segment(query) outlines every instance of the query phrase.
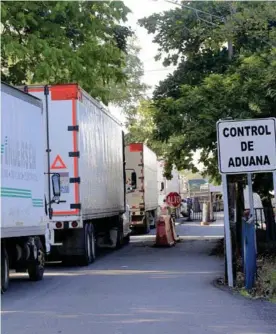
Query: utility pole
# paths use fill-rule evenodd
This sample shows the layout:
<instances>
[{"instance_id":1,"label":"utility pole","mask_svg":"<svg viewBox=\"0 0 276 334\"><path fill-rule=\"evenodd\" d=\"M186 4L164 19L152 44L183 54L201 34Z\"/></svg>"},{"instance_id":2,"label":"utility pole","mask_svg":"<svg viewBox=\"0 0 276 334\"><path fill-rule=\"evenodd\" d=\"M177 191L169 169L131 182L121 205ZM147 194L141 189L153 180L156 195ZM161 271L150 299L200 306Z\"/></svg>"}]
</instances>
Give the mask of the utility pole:
<instances>
[{"instance_id":1,"label":"utility pole","mask_svg":"<svg viewBox=\"0 0 276 334\"><path fill-rule=\"evenodd\" d=\"M233 54L233 44L231 39L228 39L228 56L229 60L232 60ZM232 21L232 16L236 11L234 7L232 6L232 2L229 2L230 12L231 19Z\"/></svg>"},{"instance_id":2,"label":"utility pole","mask_svg":"<svg viewBox=\"0 0 276 334\"><path fill-rule=\"evenodd\" d=\"M228 46L228 56L229 60L232 60L233 54L233 44L231 40L228 40L228 44L227 42Z\"/></svg>"}]
</instances>

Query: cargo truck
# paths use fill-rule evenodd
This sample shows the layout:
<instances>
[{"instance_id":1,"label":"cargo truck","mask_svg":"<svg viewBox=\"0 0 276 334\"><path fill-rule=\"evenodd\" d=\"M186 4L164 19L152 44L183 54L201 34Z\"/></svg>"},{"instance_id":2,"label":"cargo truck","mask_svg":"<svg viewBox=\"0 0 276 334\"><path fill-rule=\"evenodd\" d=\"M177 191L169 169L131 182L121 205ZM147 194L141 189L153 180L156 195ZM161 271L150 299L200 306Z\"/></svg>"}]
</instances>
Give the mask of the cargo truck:
<instances>
[{"instance_id":1,"label":"cargo truck","mask_svg":"<svg viewBox=\"0 0 276 334\"><path fill-rule=\"evenodd\" d=\"M18 272L28 272L30 280L42 280L44 272L45 254L50 249L47 240L48 232L47 223L45 219L45 208L47 214L51 208L51 203L59 203L60 187L60 179L58 173L50 175L47 165L49 147L44 137L45 131L43 119L42 101L11 86L1 83L1 293L5 292L8 288L9 282L9 270L14 269ZM46 193L50 194L51 182L52 181L54 198L45 197Z\"/></svg>"},{"instance_id":2,"label":"cargo truck","mask_svg":"<svg viewBox=\"0 0 276 334\"><path fill-rule=\"evenodd\" d=\"M98 247L119 248L124 244L128 242L130 233L128 217L126 210L125 168L124 145L124 135L121 125L106 109L104 105L97 101L76 84L63 84L61 85L31 86L21 87L27 92L37 97L43 101L44 108L49 115L49 124L48 128L51 151L50 156L50 171L60 173L61 187L61 197L64 202L57 205L53 202L52 209L52 222L50 222L50 239L51 251L48 260L61 260L67 264L88 265L96 259L96 251Z\"/></svg>"},{"instance_id":3,"label":"cargo truck","mask_svg":"<svg viewBox=\"0 0 276 334\"><path fill-rule=\"evenodd\" d=\"M157 159L156 154L152 151L143 143L132 143L125 146L126 168L126 180L128 187L130 190L127 195L127 201L130 207L131 215L131 224L130 226L133 231L138 231L144 233L149 233L151 227L154 227L157 216L158 200L157 166Z\"/></svg>"}]
</instances>

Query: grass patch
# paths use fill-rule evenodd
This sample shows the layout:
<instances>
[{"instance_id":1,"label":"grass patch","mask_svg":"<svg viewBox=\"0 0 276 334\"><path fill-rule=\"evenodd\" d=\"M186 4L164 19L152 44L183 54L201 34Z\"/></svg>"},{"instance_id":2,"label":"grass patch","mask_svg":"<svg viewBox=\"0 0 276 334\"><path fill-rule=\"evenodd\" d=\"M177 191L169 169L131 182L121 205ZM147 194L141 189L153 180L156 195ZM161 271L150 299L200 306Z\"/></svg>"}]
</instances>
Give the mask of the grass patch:
<instances>
[{"instance_id":1,"label":"grass patch","mask_svg":"<svg viewBox=\"0 0 276 334\"><path fill-rule=\"evenodd\" d=\"M244 288L243 287L240 291L240 294L245 297L251 297L248 291Z\"/></svg>"},{"instance_id":2,"label":"grass patch","mask_svg":"<svg viewBox=\"0 0 276 334\"><path fill-rule=\"evenodd\" d=\"M250 297L255 299L259 299L259 298L267 300L276 303L276 256L259 256L257 260L257 277L254 288L248 292L244 286L244 276L241 264L241 260L238 261L238 265L237 278L235 290L236 290L242 295L246 297Z\"/></svg>"},{"instance_id":3,"label":"grass patch","mask_svg":"<svg viewBox=\"0 0 276 334\"><path fill-rule=\"evenodd\" d=\"M276 241L268 243L258 243L258 250L259 254L257 258L257 276L254 288L250 291L245 290L245 277L244 277L242 261L240 256L236 261L236 271L237 275L236 280L236 284L234 290L240 294L245 297L257 299L264 299L274 303L276 303ZM224 238L221 238L216 244L209 255L212 256L224 257ZM218 280L218 285L225 285L224 279L222 278Z\"/></svg>"}]
</instances>

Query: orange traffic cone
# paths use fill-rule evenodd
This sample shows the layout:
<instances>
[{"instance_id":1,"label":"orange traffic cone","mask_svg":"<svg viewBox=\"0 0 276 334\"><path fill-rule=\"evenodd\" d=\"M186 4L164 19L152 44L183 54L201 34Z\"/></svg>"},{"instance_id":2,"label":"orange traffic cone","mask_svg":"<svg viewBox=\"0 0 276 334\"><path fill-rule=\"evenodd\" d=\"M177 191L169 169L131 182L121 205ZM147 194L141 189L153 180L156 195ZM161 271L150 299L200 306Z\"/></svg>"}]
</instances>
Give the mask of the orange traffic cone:
<instances>
[{"instance_id":1,"label":"orange traffic cone","mask_svg":"<svg viewBox=\"0 0 276 334\"><path fill-rule=\"evenodd\" d=\"M159 217L159 218L156 225L156 241L155 245L158 246L165 246L169 247L175 245L175 240L174 240L172 231L171 226L171 217L168 215L163 215Z\"/></svg>"}]
</instances>

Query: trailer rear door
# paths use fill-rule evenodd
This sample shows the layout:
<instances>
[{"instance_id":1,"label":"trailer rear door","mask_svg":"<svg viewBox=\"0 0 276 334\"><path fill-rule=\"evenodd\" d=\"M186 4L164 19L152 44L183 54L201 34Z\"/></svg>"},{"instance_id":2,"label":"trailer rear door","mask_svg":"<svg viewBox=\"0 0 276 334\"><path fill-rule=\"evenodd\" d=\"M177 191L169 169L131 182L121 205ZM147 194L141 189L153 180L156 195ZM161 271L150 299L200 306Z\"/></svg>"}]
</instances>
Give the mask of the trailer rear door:
<instances>
[{"instance_id":1,"label":"trailer rear door","mask_svg":"<svg viewBox=\"0 0 276 334\"><path fill-rule=\"evenodd\" d=\"M49 127L50 159L50 169L51 173L59 173L61 177L61 200L67 202L56 204L52 204L53 212L53 216L65 216L80 215L79 176L79 170L78 131L77 108L77 102L79 95L79 90L76 84L71 85L60 85L41 87L37 87L31 86L27 87L29 93L39 98L43 101L45 118L44 116L45 129L47 129L47 122L46 117L48 111ZM45 151L45 173L47 170L47 154ZM45 147L47 148L46 142L47 138L45 134Z\"/></svg>"}]
</instances>

